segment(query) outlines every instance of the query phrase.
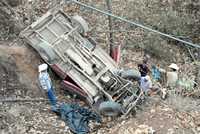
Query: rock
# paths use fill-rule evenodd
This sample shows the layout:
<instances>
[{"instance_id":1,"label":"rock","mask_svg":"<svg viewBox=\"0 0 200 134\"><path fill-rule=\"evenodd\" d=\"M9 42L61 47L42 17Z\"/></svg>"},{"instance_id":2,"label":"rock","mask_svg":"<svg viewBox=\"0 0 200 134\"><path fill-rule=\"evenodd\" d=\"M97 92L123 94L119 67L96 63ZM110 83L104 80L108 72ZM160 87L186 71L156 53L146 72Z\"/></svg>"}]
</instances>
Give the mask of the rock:
<instances>
[{"instance_id":1,"label":"rock","mask_svg":"<svg viewBox=\"0 0 200 134\"><path fill-rule=\"evenodd\" d=\"M163 124L162 126L161 124L160 128L164 128Z\"/></svg>"},{"instance_id":2,"label":"rock","mask_svg":"<svg viewBox=\"0 0 200 134\"><path fill-rule=\"evenodd\" d=\"M14 116L16 117L20 115L21 111L21 107L19 106L14 106L16 107L11 107L11 108L8 112Z\"/></svg>"},{"instance_id":3,"label":"rock","mask_svg":"<svg viewBox=\"0 0 200 134\"><path fill-rule=\"evenodd\" d=\"M65 128L66 125L64 121L60 121L60 124L59 122L58 127Z\"/></svg>"},{"instance_id":4,"label":"rock","mask_svg":"<svg viewBox=\"0 0 200 134\"><path fill-rule=\"evenodd\" d=\"M170 128L169 130L168 128L167 134L175 134L174 129Z\"/></svg>"},{"instance_id":5,"label":"rock","mask_svg":"<svg viewBox=\"0 0 200 134\"><path fill-rule=\"evenodd\" d=\"M150 113L151 111L151 113L155 113L156 110L155 109L151 109Z\"/></svg>"},{"instance_id":6,"label":"rock","mask_svg":"<svg viewBox=\"0 0 200 134\"><path fill-rule=\"evenodd\" d=\"M197 131L200 132L200 127L197 127Z\"/></svg>"},{"instance_id":7,"label":"rock","mask_svg":"<svg viewBox=\"0 0 200 134\"><path fill-rule=\"evenodd\" d=\"M10 6L14 7L18 6L21 2L21 0L6 0L7 2Z\"/></svg>"},{"instance_id":8,"label":"rock","mask_svg":"<svg viewBox=\"0 0 200 134\"><path fill-rule=\"evenodd\" d=\"M176 125L173 127L176 129L180 128Z\"/></svg>"},{"instance_id":9,"label":"rock","mask_svg":"<svg viewBox=\"0 0 200 134\"><path fill-rule=\"evenodd\" d=\"M156 131L152 129L154 128L147 126L149 125L139 125L137 129L135 130L134 134L154 134L155 132Z\"/></svg>"}]
</instances>

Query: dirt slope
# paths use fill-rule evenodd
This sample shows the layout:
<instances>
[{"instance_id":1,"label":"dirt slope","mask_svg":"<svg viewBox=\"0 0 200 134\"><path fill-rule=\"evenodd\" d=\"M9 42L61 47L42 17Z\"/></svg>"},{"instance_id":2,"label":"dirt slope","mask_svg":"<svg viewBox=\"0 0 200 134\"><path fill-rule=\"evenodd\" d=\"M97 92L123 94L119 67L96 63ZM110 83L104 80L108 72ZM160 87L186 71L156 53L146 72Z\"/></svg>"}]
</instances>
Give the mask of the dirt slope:
<instances>
[{"instance_id":1,"label":"dirt slope","mask_svg":"<svg viewBox=\"0 0 200 134\"><path fill-rule=\"evenodd\" d=\"M1 102L2 100L7 99L22 99L26 98L26 99L30 98L34 99L35 98L46 98L45 94L39 89L37 82L38 71L37 66L42 62L39 56L30 48L26 46L19 44L13 46L9 46L10 42L0 42L0 102L0 134L18 134L53 133L60 133L58 134L67 133L68 129L65 130L65 125L62 120L58 119L57 115L51 112L50 107L48 101L40 102L36 102L32 101L28 102Z\"/></svg>"},{"instance_id":2,"label":"dirt slope","mask_svg":"<svg viewBox=\"0 0 200 134\"><path fill-rule=\"evenodd\" d=\"M1 86L2 92L7 94L7 95L11 94L9 92L15 89L19 89L20 93L22 91L21 88L24 89L22 90L27 93L22 95L37 95L39 91L38 92L37 81L37 66L40 62L40 59L38 55L33 51L24 46L11 46L13 47L8 46L9 42L2 42L0 45L0 61L1 59L0 66L1 66L0 71L2 75L1 76L1 80L2 82L0 86ZM35 90L33 91L30 90Z\"/></svg>"}]
</instances>

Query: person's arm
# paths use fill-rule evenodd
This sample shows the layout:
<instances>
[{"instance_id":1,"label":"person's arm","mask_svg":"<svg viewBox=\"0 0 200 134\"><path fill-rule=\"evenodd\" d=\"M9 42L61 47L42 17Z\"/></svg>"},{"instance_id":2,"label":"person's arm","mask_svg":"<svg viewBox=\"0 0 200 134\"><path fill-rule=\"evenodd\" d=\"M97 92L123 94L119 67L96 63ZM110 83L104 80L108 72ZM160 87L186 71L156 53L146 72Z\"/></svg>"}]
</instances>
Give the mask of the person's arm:
<instances>
[{"instance_id":1,"label":"person's arm","mask_svg":"<svg viewBox=\"0 0 200 134\"><path fill-rule=\"evenodd\" d=\"M142 64L138 64L138 69L141 73L142 69L141 68Z\"/></svg>"},{"instance_id":2,"label":"person's arm","mask_svg":"<svg viewBox=\"0 0 200 134\"><path fill-rule=\"evenodd\" d=\"M162 73L166 73L166 70L161 68L158 68L158 70Z\"/></svg>"},{"instance_id":3,"label":"person's arm","mask_svg":"<svg viewBox=\"0 0 200 134\"><path fill-rule=\"evenodd\" d=\"M40 85L43 90L47 91L47 86L45 82L45 80L39 79L39 81Z\"/></svg>"},{"instance_id":4,"label":"person's arm","mask_svg":"<svg viewBox=\"0 0 200 134\"><path fill-rule=\"evenodd\" d=\"M151 69L150 71L149 66L148 63L146 66L147 72L151 73Z\"/></svg>"}]
</instances>

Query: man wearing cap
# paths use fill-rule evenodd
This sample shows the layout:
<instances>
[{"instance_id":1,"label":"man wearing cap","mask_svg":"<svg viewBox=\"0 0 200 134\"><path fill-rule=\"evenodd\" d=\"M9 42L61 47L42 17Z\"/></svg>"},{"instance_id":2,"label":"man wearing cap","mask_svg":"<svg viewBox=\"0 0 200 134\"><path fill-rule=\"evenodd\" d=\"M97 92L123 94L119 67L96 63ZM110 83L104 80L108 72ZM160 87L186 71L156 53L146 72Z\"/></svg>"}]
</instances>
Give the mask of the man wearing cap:
<instances>
[{"instance_id":1,"label":"man wearing cap","mask_svg":"<svg viewBox=\"0 0 200 134\"><path fill-rule=\"evenodd\" d=\"M179 67L174 63L173 63L168 66L170 70L168 71L167 71L163 69L159 68L159 70L161 73L162 75L163 73L163 79L162 77L163 85L165 81L166 85L166 86L171 87L175 86L177 82L178 78L178 71Z\"/></svg>"},{"instance_id":2,"label":"man wearing cap","mask_svg":"<svg viewBox=\"0 0 200 134\"><path fill-rule=\"evenodd\" d=\"M46 64L42 64L38 66L39 76L39 81L42 88L45 92L47 92L48 97L50 102L52 106L52 110L56 109L57 100L55 95L54 92L51 80L47 71L48 65Z\"/></svg>"},{"instance_id":3,"label":"man wearing cap","mask_svg":"<svg viewBox=\"0 0 200 134\"><path fill-rule=\"evenodd\" d=\"M168 71L164 70L166 69L158 68L161 76L160 82L165 86L163 87L169 87L167 88L160 88L160 90L162 94L162 98L165 99L167 94L167 89L170 88L168 89L175 87L177 83L178 79L178 71L179 67L174 63L173 63L168 66L170 70Z\"/></svg>"}]
</instances>

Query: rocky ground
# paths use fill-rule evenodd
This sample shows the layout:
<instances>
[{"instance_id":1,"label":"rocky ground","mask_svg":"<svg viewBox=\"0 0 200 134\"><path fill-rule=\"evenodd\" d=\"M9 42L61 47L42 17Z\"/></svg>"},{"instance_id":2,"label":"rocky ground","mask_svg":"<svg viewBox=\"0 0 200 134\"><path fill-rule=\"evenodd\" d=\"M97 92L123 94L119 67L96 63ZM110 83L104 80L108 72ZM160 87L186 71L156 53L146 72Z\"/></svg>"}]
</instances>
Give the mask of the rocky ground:
<instances>
[{"instance_id":1,"label":"rocky ground","mask_svg":"<svg viewBox=\"0 0 200 134\"><path fill-rule=\"evenodd\" d=\"M31 23L59 1L53 0L35 0L30 1L16 0L10 3L11 8L6 8L5 3L0 2L0 8L3 12L0 12L0 17L6 18L7 23L0 21L1 34L0 51L0 124L0 133L5 134L53 134L51 133L59 134L70 133L69 129L61 119L55 114L51 112L49 103L46 99L45 93L40 90L37 80L37 66L44 62L35 51L17 37L20 29ZM200 103L199 96L200 96L198 88L196 88L189 91L184 91L184 94L176 95L172 92L167 100L161 100L159 96L155 95L147 98L145 104L144 104L138 108L136 114L134 113L125 119L117 118L103 118L103 123L100 125L91 124L91 133L98 134L147 134L154 131L158 134L200 134ZM198 75L198 67L186 50L174 45L170 45L168 42L161 40L161 45L164 45L165 51L157 51L160 49L150 50L151 57L150 65L156 64L163 68L170 64L171 61L175 61L180 67L180 77L189 80L196 81L200 73ZM144 38L145 34L144 32L136 28L133 32L124 34L124 33L115 34L116 37L115 44L122 44L123 48L122 54L121 67L136 68L137 63L141 61L144 53L144 49L133 44L136 42L141 42L145 44ZM69 14L79 13L91 24L91 37L92 35L107 52L108 50L105 44L109 43L108 38L108 34L101 31L107 31L106 17L100 15L96 18L97 14L91 11L85 11L85 9L77 6L66 6L65 4L64 9ZM60 82L58 77L51 73L59 101L66 102L80 102L80 100L73 99L64 91L60 89L59 84ZM114 12L121 16L126 15L125 11L127 4L123 4L123 8L119 8L119 3L118 1L114 1ZM105 3L98 1L92 1L89 0L85 1L100 8L106 8ZM4 99L33 99L32 101L2 102ZM130 28L130 26L125 26L121 22L116 22L115 28L123 27ZM160 57L156 57L152 52L162 53ZM16 18L18 20L16 24L21 24L23 27L14 24ZM176 54L171 59L170 56L165 56L167 52L168 55ZM126 40L130 38L130 37L135 41ZM39 98L42 101L33 101ZM199 56L197 51L195 58ZM145 3L139 5L144 7ZM16 11L14 16L12 10ZM16 2L20 2L17 4L11 5ZM118 8L120 9L120 13L118 12ZM145 18L145 16L141 16L141 18Z\"/></svg>"}]
</instances>

